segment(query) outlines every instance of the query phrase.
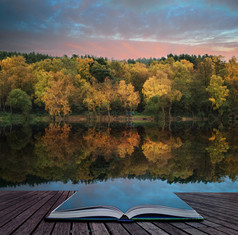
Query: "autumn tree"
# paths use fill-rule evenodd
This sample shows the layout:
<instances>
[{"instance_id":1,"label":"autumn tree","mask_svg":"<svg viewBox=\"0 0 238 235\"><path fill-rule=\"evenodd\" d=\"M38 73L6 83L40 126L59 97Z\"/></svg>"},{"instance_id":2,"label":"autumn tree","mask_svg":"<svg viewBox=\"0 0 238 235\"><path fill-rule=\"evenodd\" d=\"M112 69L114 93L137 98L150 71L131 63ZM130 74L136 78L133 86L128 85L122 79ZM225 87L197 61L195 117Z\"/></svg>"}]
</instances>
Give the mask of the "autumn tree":
<instances>
[{"instance_id":1,"label":"autumn tree","mask_svg":"<svg viewBox=\"0 0 238 235\"><path fill-rule=\"evenodd\" d=\"M135 91L139 91L141 93L143 85L144 85L145 81L149 78L149 74L148 70L144 64L137 63L133 65L132 64L130 65L129 70L131 74L131 76L130 80L131 84L135 87Z\"/></svg>"},{"instance_id":2,"label":"autumn tree","mask_svg":"<svg viewBox=\"0 0 238 235\"><path fill-rule=\"evenodd\" d=\"M230 90L229 95L229 99L231 107L231 109L237 111L238 97L238 62L236 58L234 57L233 56L226 65L226 69L227 73L225 77L225 81L226 81Z\"/></svg>"},{"instance_id":3,"label":"autumn tree","mask_svg":"<svg viewBox=\"0 0 238 235\"><path fill-rule=\"evenodd\" d=\"M169 107L169 112L170 114L171 104L176 100L180 100L181 96L181 93L177 90L172 90L172 81L168 79L168 75L166 73L162 72L157 72L157 76L153 76L148 79L145 83L142 91L144 95L147 102L152 98L152 97L157 96L159 97L159 101L158 103L160 106L164 115L165 115L165 107Z\"/></svg>"},{"instance_id":4,"label":"autumn tree","mask_svg":"<svg viewBox=\"0 0 238 235\"><path fill-rule=\"evenodd\" d=\"M123 106L126 110L134 110L136 109L138 105L140 100L139 99L139 93L134 91L134 89L133 85L129 84L127 85L124 80L120 81L117 91L117 93L121 102Z\"/></svg>"},{"instance_id":5,"label":"autumn tree","mask_svg":"<svg viewBox=\"0 0 238 235\"><path fill-rule=\"evenodd\" d=\"M207 90L210 96L209 100L212 102L213 109L216 110L218 109L221 114L223 112L221 108L224 106L226 99L229 94L229 89L228 91L227 86L224 85L224 80L219 76L214 75L211 77L210 84L207 88Z\"/></svg>"},{"instance_id":6,"label":"autumn tree","mask_svg":"<svg viewBox=\"0 0 238 235\"><path fill-rule=\"evenodd\" d=\"M76 67L77 71L81 78L81 79L85 79L87 81L92 81L93 77L90 72L90 68L93 66L94 62L92 58L91 58L86 57L86 58L82 59L84 58L76 58Z\"/></svg>"},{"instance_id":7,"label":"autumn tree","mask_svg":"<svg viewBox=\"0 0 238 235\"><path fill-rule=\"evenodd\" d=\"M109 66L110 72L112 76L118 79L120 79L125 80L128 84L131 80L131 74L129 70L129 67L127 63L123 61L122 62L116 61L111 61L110 63L109 61Z\"/></svg>"},{"instance_id":8,"label":"autumn tree","mask_svg":"<svg viewBox=\"0 0 238 235\"><path fill-rule=\"evenodd\" d=\"M112 103L116 100L117 96L117 92L116 94L117 88L117 84L115 83L113 83L113 81L107 78L104 83L101 87L101 93L102 103L102 107L105 107L108 113L109 120L110 118L110 112Z\"/></svg>"},{"instance_id":9,"label":"autumn tree","mask_svg":"<svg viewBox=\"0 0 238 235\"><path fill-rule=\"evenodd\" d=\"M91 86L89 83L85 83L84 87L85 89L85 96L83 100L83 102L89 110L93 111L95 114L98 107L100 109L102 107L103 99L101 90L99 88L97 83L93 83Z\"/></svg>"},{"instance_id":10,"label":"autumn tree","mask_svg":"<svg viewBox=\"0 0 238 235\"><path fill-rule=\"evenodd\" d=\"M36 82L34 86L35 94L35 98L34 102L38 105L40 106L43 104L43 100L45 92L46 92L48 87L49 87L50 82L54 80L54 73L50 72L47 72L43 70L38 70L40 71L34 71L33 73L35 77Z\"/></svg>"},{"instance_id":11,"label":"autumn tree","mask_svg":"<svg viewBox=\"0 0 238 235\"><path fill-rule=\"evenodd\" d=\"M49 85L43 95L42 100L43 101L45 105L45 109L49 112L50 115L54 117L57 116L61 117L62 116L64 117L70 113L71 113L71 109L69 105L69 97L73 88L72 84L70 82L67 78L62 72L57 72L59 73L54 74L54 80L50 81Z\"/></svg>"}]
</instances>

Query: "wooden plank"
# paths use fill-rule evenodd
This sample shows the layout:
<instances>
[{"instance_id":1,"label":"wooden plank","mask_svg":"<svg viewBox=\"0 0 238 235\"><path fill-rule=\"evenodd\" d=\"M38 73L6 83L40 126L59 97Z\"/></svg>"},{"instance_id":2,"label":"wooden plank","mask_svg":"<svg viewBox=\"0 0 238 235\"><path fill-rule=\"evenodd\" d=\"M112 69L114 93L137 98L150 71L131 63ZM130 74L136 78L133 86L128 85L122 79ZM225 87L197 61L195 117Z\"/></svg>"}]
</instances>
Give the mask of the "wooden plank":
<instances>
[{"instance_id":1,"label":"wooden plank","mask_svg":"<svg viewBox=\"0 0 238 235\"><path fill-rule=\"evenodd\" d=\"M205 217L205 221L199 222L153 222L153 223L145 221L129 223L108 222L104 223L90 223L89 225L85 222L52 222L44 221L44 217L54 208L65 200L65 199L74 192L34 192L30 191L18 192L0 192L0 199L3 194L5 202L0 200L0 205L3 209L0 221L1 226L0 231L1 234L7 234L11 233L18 234L28 234L34 232L31 234L70 234L70 232L73 234L102 234L152 234L194 234L198 235L213 234L221 235L226 234L238 235L237 211L238 193L226 194L228 193L183 193L178 195L186 202Z\"/></svg>"},{"instance_id":2,"label":"wooden plank","mask_svg":"<svg viewBox=\"0 0 238 235\"><path fill-rule=\"evenodd\" d=\"M14 218L15 219L10 221L0 228L0 234L7 233L11 233L13 232L23 223L37 210L46 203L49 199L53 197L56 192L50 192L49 194L40 200L23 212Z\"/></svg>"},{"instance_id":3,"label":"wooden plank","mask_svg":"<svg viewBox=\"0 0 238 235\"><path fill-rule=\"evenodd\" d=\"M129 234L126 230L120 223L116 222L107 222L105 223L107 230L108 230L110 234L115 235L127 235Z\"/></svg>"},{"instance_id":4,"label":"wooden plank","mask_svg":"<svg viewBox=\"0 0 238 235\"><path fill-rule=\"evenodd\" d=\"M208 201L212 204L216 204L222 206L226 206L220 203L228 203L230 205L234 205L236 200L238 200L238 198L236 199L232 197L225 197L225 198L221 196L215 195L214 194L210 195L206 194L207 195L195 194L182 194L184 195L179 194L178 196L181 196L182 198L189 199L193 199L195 203L195 201L204 201L208 202Z\"/></svg>"},{"instance_id":5,"label":"wooden plank","mask_svg":"<svg viewBox=\"0 0 238 235\"><path fill-rule=\"evenodd\" d=\"M16 217L24 211L31 207L32 206L36 203L41 199L50 194L48 193L50 192L40 192L40 193L35 195L27 200L22 201L21 203L16 205L16 207L14 207L14 205L8 208L10 209L2 211L0 213L1 220L0 221L0 227L7 223L8 222Z\"/></svg>"},{"instance_id":6,"label":"wooden plank","mask_svg":"<svg viewBox=\"0 0 238 235\"><path fill-rule=\"evenodd\" d=\"M25 193L26 192L16 191L9 191L5 194L4 192L2 196L2 192L1 190L1 195L0 202L6 202L13 199L13 198L17 198L16 197L21 195Z\"/></svg>"},{"instance_id":7,"label":"wooden plank","mask_svg":"<svg viewBox=\"0 0 238 235\"><path fill-rule=\"evenodd\" d=\"M150 222L138 222L136 223L140 225L138 226L140 226L145 230L149 232L150 234L155 235L168 235L168 233L158 227L152 223Z\"/></svg>"},{"instance_id":8,"label":"wooden plank","mask_svg":"<svg viewBox=\"0 0 238 235\"><path fill-rule=\"evenodd\" d=\"M53 204L59 199L62 194L62 192L58 191L55 195L40 208L26 221L19 227L18 228L18 229L13 233L17 235L17 234L21 235L22 234L29 234L33 232L39 223L43 220L45 216L47 211L49 211Z\"/></svg>"},{"instance_id":9,"label":"wooden plank","mask_svg":"<svg viewBox=\"0 0 238 235\"><path fill-rule=\"evenodd\" d=\"M192 227L189 225L183 222L175 222L170 224L173 225L173 226L182 230L190 234L199 235L203 235L207 234L203 232L196 228ZM204 225L203 225L203 227L208 227Z\"/></svg>"},{"instance_id":10,"label":"wooden plank","mask_svg":"<svg viewBox=\"0 0 238 235\"><path fill-rule=\"evenodd\" d=\"M225 233L216 229L209 227L206 228L202 227L200 229L210 235L227 235L227 233Z\"/></svg>"},{"instance_id":11,"label":"wooden plank","mask_svg":"<svg viewBox=\"0 0 238 235\"><path fill-rule=\"evenodd\" d=\"M20 195L25 193L29 191L0 191L0 196L1 194L0 201L0 202L8 200L8 198L16 197L16 195Z\"/></svg>"},{"instance_id":12,"label":"wooden plank","mask_svg":"<svg viewBox=\"0 0 238 235\"><path fill-rule=\"evenodd\" d=\"M215 207L208 205L210 204L204 203L199 203L197 202L195 203L190 199L185 201L194 208L194 206L200 209L200 211L209 211L209 213L216 214L216 216L222 217L222 218L234 221L237 223L238 223L238 215L235 213L238 211L234 211L232 212L226 209L222 209L214 206ZM190 204L191 203L193 204Z\"/></svg>"},{"instance_id":13,"label":"wooden plank","mask_svg":"<svg viewBox=\"0 0 238 235\"><path fill-rule=\"evenodd\" d=\"M215 228L217 230L230 234L238 235L238 231L236 231L227 227L222 226L218 223L215 223L208 220L203 221L201 222L208 227ZM190 225L193 226L194 226L193 222L190 222Z\"/></svg>"},{"instance_id":14,"label":"wooden plank","mask_svg":"<svg viewBox=\"0 0 238 235\"><path fill-rule=\"evenodd\" d=\"M89 231L88 224L85 222L73 222L72 227L72 235L89 235Z\"/></svg>"},{"instance_id":15,"label":"wooden plank","mask_svg":"<svg viewBox=\"0 0 238 235\"><path fill-rule=\"evenodd\" d=\"M214 218L227 222L232 224L237 225L237 220L235 220L232 216L228 216L225 214L223 214L221 213L210 209L210 211L207 207L203 207L200 205L198 206L197 204L190 201L185 201L187 202L203 216L206 218L208 217L206 216L210 216L210 218ZM212 219L208 219L210 220Z\"/></svg>"},{"instance_id":16,"label":"wooden plank","mask_svg":"<svg viewBox=\"0 0 238 235\"><path fill-rule=\"evenodd\" d=\"M208 215L210 214L206 215L206 220L208 220L212 222L216 223L223 226L223 227L233 229L234 231L238 231L238 225L236 224L231 223L226 221L224 221L215 217L211 217Z\"/></svg>"},{"instance_id":17,"label":"wooden plank","mask_svg":"<svg viewBox=\"0 0 238 235\"><path fill-rule=\"evenodd\" d=\"M216 227L221 226L219 224L212 222L206 219L207 220L202 221L201 223L205 226L212 227ZM194 226L193 223L193 222L188 223L186 223L192 225L190 226Z\"/></svg>"},{"instance_id":18,"label":"wooden plank","mask_svg":"<svg viewBox=\"0 0 238 235\"><path fill-rule=\"evenodd\" d=\"M38 196L36 192L32 191L29 192L21 194L16 197L12 198L12 199L5 202L1 202L0 204L0 208L1 212L6 209L9 209L12 205L15 209L17 206L17 204L22 203L20 202L25 201L33 197L34 196ZM46 193L45 191L44 193Z\"/></svg>"},{"instance_id":19,"label":"wooden plank","mask_svg":"<svg viewBox=\"0 0 238 235\"><path fill-rule=\"evenodd\" d=\"M204 221L198 222L193 222L195 221L191 222L186 222L184 223L194 227L195 228L205 227L209 227L210 226L205 226L207 225L203 223L208 220L206 218Z\"/></svg>"},{"instance_id":20,"label":"wooden plank","mask_svg":"<svg viewBox=\"0 0 238 235\"><path fill-rule=\"evenodd\" d=\"M205 197L191 196L185 196L184 198L187 200L191 200L198 203L205 203L210 205L211 206L218 206L216 207L221 208L235 210L233 206L237 205L236 204L234 200L235 199L229 200L227 200L221 199L217 197L211 197L213 196L207 197L209 196Z\"/></svg>"},{"instance_id":21,"label":"wooden plank","mask_svg":"<svg viewBox=\"0 0 238 235\"><path fill-rule=\"evenodd\" d=\"M46 221L43 219L40 223L35 229L35 230L33 234L36 235L46 234L50 234L53 229L55 225L55 222L53 221ZM68 191L64 191L62 195L60 197L56 202L57 203L53 204L49 211L46 211L46 216L55 208L65 201L69 196L69 192Z\"/></svg>"},{"instance_id":22,"label":"wooden plank","mask_svg":"<svg viewBox=\"0 0 238 235\"><path fill-rule=\"evenodd\" d=\"M54 235L66 234L70 234L70 230L71 224L70 222L57 222L55 225L55 226L51 234Z\"/></svg>"},{"instance_id":23,"label":"wooden plank","mask_svg":"<svg viewBox=\"0 0 238 235\"><path fill-rule=\"evenodd\" d=\"M187 195L198 196L209 197L216 198L216 197L220 199L225 199L238 200L238 194L236 193L184 193Z\"/></svg>"},{"instance_id":24,"label":"wooden plank","mask_svg":"<svg viewBox=\"0 0 238 235\"><path fill-rule=\"evenodd\" d=\"M142 227L140 227L137 223L133 222L130 223L130 222L126 223L122 223L123 226L129 233L134 234L149 234L149 233L145 231Z\"/></svg>"},{"instance_id":25,"label":"wooden plank","mask_svg":"<svg viewBox=\"0 0 238 235\"><path fill-rule=\"evenodd\" d=\"M203 232L197 229L191 227L183 230L189 234L194 235L207 235L208 233Z\"/></svg>"},{"instance_id":26,"label":"wooden plank","mask_svg":"<svg viewBox=\"0 0 238 235\"><path fill-rule=\"evenodd\" d=\"M220 211L225 212L228 214L231 214L237 211L234 209L236 208L236 204L233 200L232 202L228 201L219 200L218 198L211 198L211 197L206 199L204 198L198 198L195 196L187 196L183 197L183 200L190 201L197 203L197 204L205 206L209 208L214 209L215 206L216 211Z\"/></svg>"},{"instance_id":27,"label":"wooden plank","mask_svg":"<svg viewBox=\"0 0 238 235\"><path fill-rule=\"evenodd\" d=\"M215 227L215 229L221 231L225 233L234 235L238 235L238 231L236 231L230 228L222 226L217 226L219 227Z\"/></svg>"},{"instance_id":28,"label":"wooden plank","mask_svg":"<svg viewBox=\"0 0 238 235\"><path fill-rule=\"evenodd\" d=\"M108 230L107 230L105 225L102 223L94 222L90 222L89 224L90 230L92 235L103 235L101 234L109 235L109 234Z\"/></svg>"},{"instance_id":29,"label":"wooden plank","mask_svg":"<svg viewBox=\"0 0 238 235\"><path fill-rule=\"evenodd\" d=\"M202 209L198 207L199 208L195 208L192 203L191 203L194 209L195 209L202 214L205 218L205 219L217 224L222 225L225 227L230 228L236 231L238 231L238 227L237 223L229 219L225 219L224 217L220 217L219 214L218 216L214 210L213 212ZM196 224L194 223L190 224L194 226Z\"/></svg>"},{"instance_id":30,"label":"wooden plank","mask_svg":"<svg viewBox=\"0 0 238 235\"><path fill-rule=\"evenodd\" d=\"M215 234L220 234L221 230L218 229L218 225L214 223L205 221L203 221L200 223L193 222L181 223L182 226L178 226L181 228L186 232L188 232L190 234L207 234L207 231L210 231L210 233ZM173 223L173 225L177 227L178 225L177 223ZM184 225L190 225L189 227L185 227ZM213 227L208 227L211 225L213 225ZM222 232L221 234L223 234ZM192 228L193 227L195 228Z\"/></svg>"},{"instance_id":31,"label":"wooden plank","mask_svg":"<svg viewBox=\"0 0 238 235\"><path fill-rule=\"evenodd\" d=\"M11 193L15 194L13 193L16 192L20 192L18 191L1 191L0 189L0 194L1 198L0 196L0 202L3 200L1 199L5 197L5 195L9 195Z\"/></svg>"},{"instance_id":32,"label":"wooden plank","mask_svg":"<svg viewBox=\"0 0 238 235\"><path fill-rule=\"evenodd\" d=\"M187 234L187 233L173 226L169 223L165 222L153 222L155 225L162 229L170 234L174 234L181 235Z\"/></svg>"}]
</instances>

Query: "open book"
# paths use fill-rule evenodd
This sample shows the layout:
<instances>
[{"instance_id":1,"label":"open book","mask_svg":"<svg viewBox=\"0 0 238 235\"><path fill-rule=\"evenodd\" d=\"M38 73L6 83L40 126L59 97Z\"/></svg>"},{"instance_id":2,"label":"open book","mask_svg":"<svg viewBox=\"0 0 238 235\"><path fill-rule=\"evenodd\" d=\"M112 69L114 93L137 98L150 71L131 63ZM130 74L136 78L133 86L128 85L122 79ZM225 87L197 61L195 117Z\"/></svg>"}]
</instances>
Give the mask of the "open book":
<instances>
[{"instance_id":1,"label":"open book","mask_svg":"<svg viewBox=\"0 0 238 235\"><path fill-rule=\"evenodd\" d=\"M120 209L118 207L107 205L103 205L83 206L79 195L76 193L51 212L47 219L68 220L115 220L122 221L145 220L203 220L203 217L200 215L174 194L173 201L177 201L180 208L173 207L160 205L150 204L146 204L134 206L130 208L124 212Z\"/></svg>"}]
</instances>

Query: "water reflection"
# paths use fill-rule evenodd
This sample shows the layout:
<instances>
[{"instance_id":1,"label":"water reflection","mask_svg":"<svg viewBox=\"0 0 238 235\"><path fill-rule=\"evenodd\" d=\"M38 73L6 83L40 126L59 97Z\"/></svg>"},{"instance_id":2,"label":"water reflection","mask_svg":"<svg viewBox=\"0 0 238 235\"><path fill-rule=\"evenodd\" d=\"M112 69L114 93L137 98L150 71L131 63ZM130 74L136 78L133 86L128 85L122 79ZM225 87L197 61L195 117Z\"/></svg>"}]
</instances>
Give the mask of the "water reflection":
<instances>
[{"instance_id":1,"label":"water reflection","mask_svg":"<svg viewBox=\"0 0 238 235\"><path fill-rule=\"evenodd\" d=\"M164 180L169 183L180 182L178 183L201 182L221 182L223 178L228 176L233 181L237 180L238 170L238 162L237 147L238 145L237 132L220 128L209 130L197 130L183 129L183 132L161 130L155 126L149 127L141 127L87 128L82 126L74 127L67 124L63 125L57 124L51 124L43 129L33 129L27 125L3 132L1 136L0 143L1 150L0 155L0 186L3 187L24 184L34 185L38 183L56 181L66 182L70 180L75 183L80 182L90 183L100 181L117 178L158 179Z\"/></svg>"}]
</instances>

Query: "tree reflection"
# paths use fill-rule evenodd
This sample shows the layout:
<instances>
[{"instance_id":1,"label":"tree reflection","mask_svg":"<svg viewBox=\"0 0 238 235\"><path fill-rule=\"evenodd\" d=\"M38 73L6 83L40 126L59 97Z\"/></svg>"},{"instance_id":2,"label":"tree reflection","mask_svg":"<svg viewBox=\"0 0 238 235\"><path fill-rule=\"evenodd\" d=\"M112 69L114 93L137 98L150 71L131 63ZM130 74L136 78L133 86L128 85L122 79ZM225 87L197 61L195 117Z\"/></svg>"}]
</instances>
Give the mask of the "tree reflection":
<instances>
[{"instance_id":1,"label":"tree reflection","mask_svg":"<svg viewBox=\"0 0 238 235\"><path fill-rule=\"evenodd\" d=\"M183 183L194 182L221 182L224 176L228 176L233 180L237 180L238 170L238 159L237 150L238 136L236 132L232 131L226 131L222 129L213 129L212 133L201 131L193 131L185 130L182 134L174 132L162 130L156 127L148 128L123 127L119 128L73 128L67 124L62 125L58 124L51 124L42 132L37 133L28 126L25 126L1 137L0 142L1 151L0 154L0 179L9 184L16 184L29 182L33 183L56 180L66 182L70 180L76 183L80 181L88 183L99 180L106 180L112 178L131 178L136 177L141 179L156 178L166 180L170 183L177 182ZM34 176L35 181L30 181L30 176Z\"/></svg>"},{"instance_id":2,"label":"tree reflection","mask_svg":"<svg viewBox=\"0 0 238 235\"><path fill-rule=\"evenodd\" d=\"M229 147L228 143L222 133L217 129L213 129L212 137L209 138L210 143L211 142L208 148L205 149L209 152L209 153L211 160L211 161L213 164L221 162L224 158L224 154L228 151Z\"/></svg>"},{"instance_id":3,"label":"tree reflection","mask_svg":"<svg viewBox=\"0 0 238 235\"><path fill-rule=\"evenodd\" d=\"M37 161L35 165L35 172L41 177L45 178L49 180L59 180L66 181L72 177L73 177L76 167L76 158L74 154L78 149L78 139L70 135L71 130L71 126L67 124L62 125L55 123L46 128L44 136L38 138L35 144L35 153L37 157Z\"/></svg>"}]
</instances>

